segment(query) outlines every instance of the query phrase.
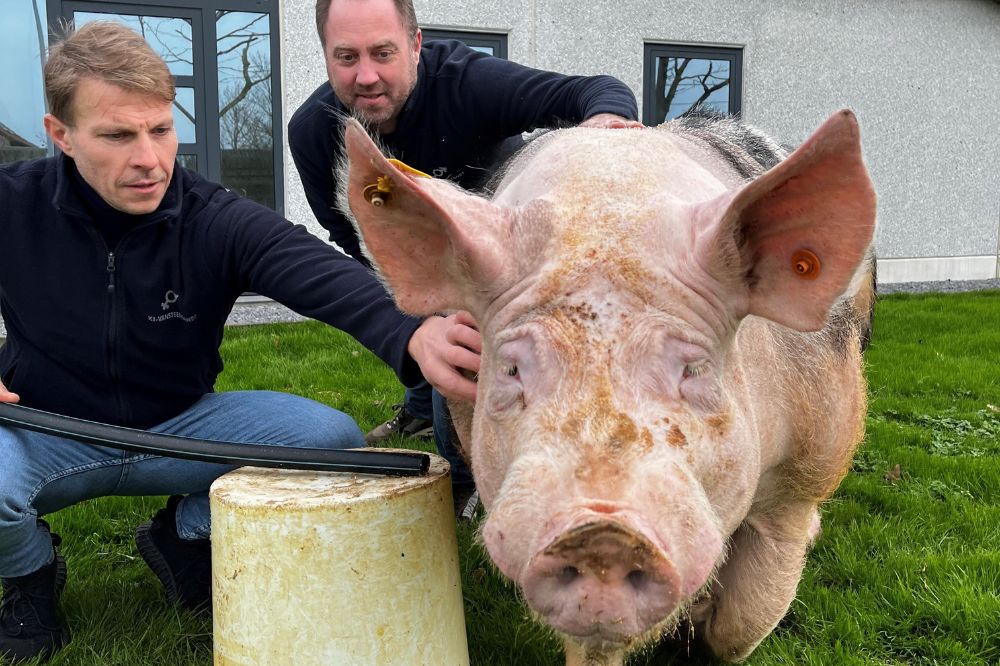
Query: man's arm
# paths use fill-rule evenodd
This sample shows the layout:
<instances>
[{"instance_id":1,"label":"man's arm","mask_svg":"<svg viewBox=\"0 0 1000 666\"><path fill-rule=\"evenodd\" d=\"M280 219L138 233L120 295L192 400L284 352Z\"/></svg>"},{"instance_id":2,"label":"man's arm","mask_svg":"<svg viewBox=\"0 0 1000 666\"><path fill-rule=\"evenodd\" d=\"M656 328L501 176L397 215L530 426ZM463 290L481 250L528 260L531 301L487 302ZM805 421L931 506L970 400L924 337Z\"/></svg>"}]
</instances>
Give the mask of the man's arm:
<instances>
[{"instance_id":1,"label":"man's arm","mask_svg":"<svg viewBox=\"0 0 1000 666\"><path fill-rule=\"evenodd\" d=\"M469 399L476 391L460 373L461 369L478 371L478 355L468 350L478 348L478 332L458 317L421 319L402 314L373 272L312 235L304 227L291 224L269 209L228 193L229 200L211 223L200 226L209 255L223 258L220 269L230 274L218 276L221 284L237 283L244 291L250 290L271 298L300 314L326 323L349 334L390 366L405 385L413 386L424 377L447 397Z\"/></svg>"},{"instance_id":2,"label":"man's arm","mask_svg":"<svg viewBox=\"0 0 1000 666\"><path fill-rule=\"evenodd\" d=\"M370 263L363 253L353 225L336 207L337 184L334 173L340 142L340 123L334 111L326 106L324 93L330 86L325 83L294 114L288 125L288 136L289 148L309 205L320 225L329 232L331 241L335 243L347 254L370 267Z\"/></svg>"},{"instance_id":3,"label":"man's arm","mask_svg":"<svg viewBox=\"0 0 1000 666\"><path fill-rule=\"evenodd\" d=\"M595 126L606 126L598 123L637 121L638 109L634 94L624 83L611 76L571 76L527 67L503 59L487 57L470 57L463 74L459 92L461 99L460 108L487 124L501 127L504 134L514 134L540 127L582 122L596 117Z\"/></svg>"}]
</instances>

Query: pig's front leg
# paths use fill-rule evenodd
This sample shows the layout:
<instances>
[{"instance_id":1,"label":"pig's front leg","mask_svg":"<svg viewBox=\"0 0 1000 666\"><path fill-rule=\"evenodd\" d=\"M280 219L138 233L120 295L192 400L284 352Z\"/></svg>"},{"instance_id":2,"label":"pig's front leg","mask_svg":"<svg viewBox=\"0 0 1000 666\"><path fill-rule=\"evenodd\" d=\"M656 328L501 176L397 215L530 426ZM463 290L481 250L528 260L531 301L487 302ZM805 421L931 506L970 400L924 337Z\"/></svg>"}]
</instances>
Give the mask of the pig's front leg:
<instances>
[{"instance_id":1,"label":"pig's front leg","mask_svg":"<svg viewBox=\"0 0 1000 666\"><path fill-rule=\"evenodd\" d=\"M797 503L784 506L765 515L751 513L731 537L729 558L720 569L708 596L692 608L691 615L695 638L701 640L720 658L730 661L741 661L772 631L787 611L795 595L805 562L805 555L818 531L817 505L813 503Z\"/></svg>"}]
</instances>

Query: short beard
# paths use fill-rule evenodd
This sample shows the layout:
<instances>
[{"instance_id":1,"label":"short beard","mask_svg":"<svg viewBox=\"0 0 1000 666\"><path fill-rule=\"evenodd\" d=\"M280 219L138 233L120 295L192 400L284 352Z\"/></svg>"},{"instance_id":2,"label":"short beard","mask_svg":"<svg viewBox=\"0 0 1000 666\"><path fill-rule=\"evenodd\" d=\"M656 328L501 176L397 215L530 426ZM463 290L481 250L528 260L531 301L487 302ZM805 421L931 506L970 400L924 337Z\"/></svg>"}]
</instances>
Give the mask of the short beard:
<instances>
[{"instance_id":1,"label":"short beard","mask_svg":"<svg viewBox=\"0 0 1000 666\"><path fill-rule=\"evenodd\" d=\"M402 106L401 104L399 107L393 106L388 108L384 111L373 113L367 110L360 109L356 106L350 109L352 115L360 120L367 126L375 128L391 119L394 115L398 113Z\"/></svg>"}]
</instances>

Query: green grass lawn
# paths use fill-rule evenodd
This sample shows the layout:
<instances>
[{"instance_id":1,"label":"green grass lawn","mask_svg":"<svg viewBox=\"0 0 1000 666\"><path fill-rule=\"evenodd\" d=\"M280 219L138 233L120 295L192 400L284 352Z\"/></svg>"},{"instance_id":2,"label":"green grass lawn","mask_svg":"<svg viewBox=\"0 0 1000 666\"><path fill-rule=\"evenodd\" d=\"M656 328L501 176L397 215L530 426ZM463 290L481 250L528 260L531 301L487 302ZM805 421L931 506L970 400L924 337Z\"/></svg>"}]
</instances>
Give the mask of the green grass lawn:
<instances>
[{"instance_id":1,"label":"green grass lawn","mask_svg":"<svg viewBox=\"0 0 1000 666\"><path fill-rule=\"evenodd\" d=\"M746 663L754 665L841 664L1000 664L1000 291L965 294L884 297L878 305L874 341L866 355L871 397L868 433L847 479L823 511L823 533L810 556L798 596L786 618ZM138 556L132 540L133 528L162 506L164 498L106 498L79 505L49 517L54 529L62 534L70 578L62 602L75 639L52 663L57 665L202 666L212 663L211 621L173 609L164 601L158 582ZM230 329L223 349L227 365L218 390L267 388L288 391L320 400L355 415L364 431L386 419L402 391L388 370L351 340L319 324L305 323ZM498 576L473 538L473 527L459 525L459 541L470 651L473 665L561 665L560 644L550 633L533 624L512 587ZM632 658L631 665L704 663L690 658L648 654Z\"/></svg>"}]
</instances>

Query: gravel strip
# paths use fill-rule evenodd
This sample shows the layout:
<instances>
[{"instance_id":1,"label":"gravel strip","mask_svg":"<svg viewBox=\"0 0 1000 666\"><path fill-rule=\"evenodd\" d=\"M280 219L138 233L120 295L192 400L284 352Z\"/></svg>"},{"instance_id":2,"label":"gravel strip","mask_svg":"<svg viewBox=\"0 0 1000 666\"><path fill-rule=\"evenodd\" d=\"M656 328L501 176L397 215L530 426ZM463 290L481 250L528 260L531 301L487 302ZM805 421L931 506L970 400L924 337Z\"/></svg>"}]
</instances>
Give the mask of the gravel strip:
<instances>
[{"instance_id":1,"label":"gravel strip","mask_svg":"<svg viewBox=\"0 0 1000 666\"><path fill-rule=\"evenodd\" d=\"M233 326L285 322L292 322L305 321L306 318L271 300L258 296L242 297L235 305L227 321L227 325ZM0 343L6 337L6 331L2 319L0 319Z\"/></svg>"},{"instance_id":2,"label":"gravel strip","mask_svg":"<svg viewBox=\"0 0 1000 666\"><path fill-rule=\"evenodd\" d=\"M273 301L258 296L251 299L241 299L234 307L227 321L227 325L247 325L268 323L305 321L306 318Z\"/></svg>"},{"instance_id":3,"label":"gravel strip","mask_svg":"<svg viewBox=\"0 0 1000 666\"><path fill-rule=\"evenodd\" d=\"M879 284L877 290L880 294L903 293L940 293L963 292L983 290L993 290L1000 289L1000 279L990 279L986 280L955 281L951 280L927 282L908 282L885 284Z\"/></svg>"},{"instance_id":4,"label":"gravel strip","mask_svg":"<svg viewBox=\"0 0 1000 666\"><path fill-rule=\"evenodd\" d=\"M226 325L248 325L268 323L304 321L306 318L271 300L258 296L242 297L233 308ZM908 282L878 285L878 292L882 294L903 293L945 293L1000 289L1000 279L991 279L987 280L961 281ZM6 334L2 319L0 322L0 341Z\"/></svg>"}]
</instances>

